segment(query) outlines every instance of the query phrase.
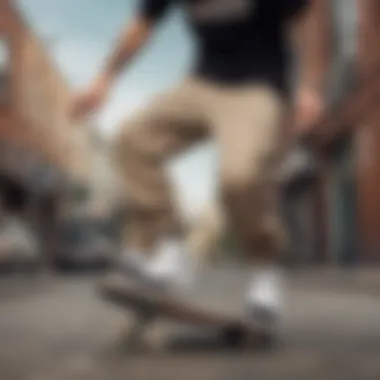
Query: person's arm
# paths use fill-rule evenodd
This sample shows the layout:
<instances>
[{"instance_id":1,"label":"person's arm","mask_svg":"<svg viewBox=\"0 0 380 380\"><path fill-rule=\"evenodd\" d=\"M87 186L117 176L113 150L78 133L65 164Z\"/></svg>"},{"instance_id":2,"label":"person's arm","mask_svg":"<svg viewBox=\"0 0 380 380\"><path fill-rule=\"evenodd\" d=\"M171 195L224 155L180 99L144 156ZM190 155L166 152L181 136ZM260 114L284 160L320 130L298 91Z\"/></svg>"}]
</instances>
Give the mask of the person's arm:
<instances>
[{"instance_id":1,"label":"person's arm","mask_svg":"<svg viewBox=\"0 0 380 380\"><path fill-rule=\"evenodd\" d=\"M152 32L152 23L148 20L140 17L133 20L131 24L122 34L119 38L113 52L111 54L106 63L104 68L100 74L109 80L114 80L120 73L130 62L143 47L144 47Z\"/></svg>"},{"instance_id":2,"label":"person's arm","mask_svg":"<svg viewBox=\"0 0 380 380\"><path fill-rule=\"evenodd\" d=\"M82 94L75 98L70 108L70 112L73 117L78 118L87 116L92 112L97 111L103 104L113 83L118 76L130 63L136 55L146 44L154 29L155 24L165 13L172 1L173 0L142 0L137 15L131 23L121 35L117 42L112 54L106 61L104 67L88 89Z\"/></svg>"},{"instance_id":3,"label":"person's arm","mask_svg":"<svg viewBox=\"0 0 380 380\"><path fill-rule=\"evenodd\" d=\"M298 59L298 77L296 91L296 108L295 118L296 130L301 133L308 132L308 128L320 117L324 110L325 104L326 88L332 55L332 26L331 7L330 0L308 0L299 16L294 19L292 29L295 45L296 54Z\"/></svg>"},{"instance_id":4,"label":"person's arm","mask_svg":"<svg viewBox=\"0 0 380 380\"><path fill-rule=\"evenodd\" d=\"M305 86L312 88L317 92L324 93L326 89L327 79L331 61L332 54L332 32L331 7L330 0L309 0L305 10L295 24L295 29L299 62L299 84Z\"/></svg>"},{"instance_id":5,"label":"person's arm","mask_svg":"<svg viewBox=\"0 0 380 380\"><path fill-rule=\"evenodd\" d=\"M169 7L171 0L146 0L142 1L137 14L125 31L123 31L117 42L113 52L110 55L100 76L111 81L117 77L124 68L126 68L136 55L146 44L154 29L155 25Z\"/></svg>"}]
</instances>

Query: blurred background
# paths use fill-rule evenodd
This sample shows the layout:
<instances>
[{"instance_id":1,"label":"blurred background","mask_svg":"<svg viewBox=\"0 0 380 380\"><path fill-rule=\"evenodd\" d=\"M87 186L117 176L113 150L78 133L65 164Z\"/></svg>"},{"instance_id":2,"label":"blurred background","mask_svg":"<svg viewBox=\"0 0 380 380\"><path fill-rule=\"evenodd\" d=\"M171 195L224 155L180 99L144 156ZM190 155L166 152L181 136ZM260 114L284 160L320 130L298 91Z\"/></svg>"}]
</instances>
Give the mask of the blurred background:
<instances>
[{"instance_id":1,"label":"blurred background","mask_svg":"<svg viewBox=\"0 0 380 380\"><path fill-rule=\"evenodd\" d=\"M1 256L0 266L5 268L28 267L35 270L43 265L61 270L73 262L96 267L115 250L123 216L120 189L108 158L108 142L124 118L149 100L150 96L166 88L183 76L191 63L192 47L183 25L181 12L176 12L158 34L151 47L121 80L107 107L91 125L73 125L66 112L74 91L88 84L101 65L121 27L133 15L137 2L115 1L112 6L103 0L78 2L71 0L66 2L41 0L1 0L0 68L1 72L0 139ZM325 16L334 18L333 53L329 90L326 96L335 113L326 116L326 122L320 126L314 142L318 164L312 180L308 181L304 170L296 171L284 193L284 209L295 243L286 260L294 264L323 264L339 266L380 261L380 226L379 157L377 125L380 121L373 101L367 96L356 108L349 107L346 98L355 93L359 81L376 68L380 53L375 40L377 29L377 3L369 0L358 2L354 0L333 0L331 4L331 14ZM178 200L184 216L195 229L190 242L205 250L211 250L212 235L219 218L215 203L217 156L214 145L208 144L172 163L171 172L177 188ZM345 116L345 111L357 108L358 115ZM303 157L297 157L294 163L302 166ZM370 108L364 115L360 108L366 106ZM174 53L169 47L174 45L180 50Z\"/></svg>"},{"instance_id":2,"label":"blurred background","mask_svg":"<svg viewBox=\"0 0 380 380\"><path fill-rule=\"evenodd\" d=\"M48 273L98 272L108 267L110 258L117 253L122 222L128 213L123 207L121 190L108 158L108 143L122 119L146 102L150 96L174 83L184 74L191 63L192 47L182 23L182 13L176 12L155 38L150 49L121 81L103 113L87 125L75 124L69 119L66 110L75 91L87 84L96 73L120 29L133 14L137 1L127 0L0 0L0 255L1 297L19 286L4 279L14 276L25 280L25 275ZM331 12L325 19L333 18L333 53L328 92L329 111L313 137L312 145L316 160L312 175L306 170L295 170L283 187L282 207L292 235L292 246L284 260L290 268L303 268L302 285L310 282L333 288L348 267L350 276L340 282L343 289L360 288L367 295L380 289L380 156L380 115L379 108L380 78L375 74L380 68L380 2L376 0L330 0ZM219 239L220 217L215 201L217 155L214 146L207 144L174 162L170 169L178 191L178 202L192 232L189 241L198 250L223 252L223 259L240 259L233 254L234 240L228 233ZM380 327L367 322L365 340ZM15 305L1 322L10 328ZM319 312L332 309L328 299L319 304ZM305 157L295 155L293 165L303 167ZM356 300L347 306L346 314L357 308ZM380 310L369 308L367 314L372 316ZM86 315L97 315L91 305ZM90 297L87 287L81 294ZM65 283L71 293L77 291ZM79 285L71 278L71 284Z\"/></svg>"}]
</instances>

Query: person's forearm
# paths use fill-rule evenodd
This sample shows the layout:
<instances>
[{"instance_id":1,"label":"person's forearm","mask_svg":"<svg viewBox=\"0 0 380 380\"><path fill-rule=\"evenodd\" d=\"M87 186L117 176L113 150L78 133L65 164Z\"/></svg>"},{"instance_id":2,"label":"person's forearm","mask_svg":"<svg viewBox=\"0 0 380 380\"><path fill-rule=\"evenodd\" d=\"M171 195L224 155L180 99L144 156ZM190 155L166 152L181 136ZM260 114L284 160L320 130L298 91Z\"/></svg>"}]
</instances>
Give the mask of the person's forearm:
<instances>
[{"instance_id":1,"label":"person's forearm","mask_svg":"<svg viewBox=\"0 0 380 380\"><path fill-rule=\"evenodd\" d=\"M114 80L121 72L125 68L126 68L135 56L146 43L150 36L151 35L152 27L151 23L147 20L141 19L137 19L133 21L131 26L122 34L117 43L114 51L108 59L100 76L109 80Z\"/></svg>"},{"instance_id":2,"label":"person's forearm","mask_svg":"<svg viewBox=\"0 0 380 380\"><path fill-rule=\"evenodd\" d=\"M325 92L328 76L332 54L331 53L333 37L331 13L331 5L329 0L310 0L309 8L305 13L301 20L298 28L299 70L299 80L300 86L306 86L311 88L316 91L323 93Z\"/></svg>"}]
</instances>

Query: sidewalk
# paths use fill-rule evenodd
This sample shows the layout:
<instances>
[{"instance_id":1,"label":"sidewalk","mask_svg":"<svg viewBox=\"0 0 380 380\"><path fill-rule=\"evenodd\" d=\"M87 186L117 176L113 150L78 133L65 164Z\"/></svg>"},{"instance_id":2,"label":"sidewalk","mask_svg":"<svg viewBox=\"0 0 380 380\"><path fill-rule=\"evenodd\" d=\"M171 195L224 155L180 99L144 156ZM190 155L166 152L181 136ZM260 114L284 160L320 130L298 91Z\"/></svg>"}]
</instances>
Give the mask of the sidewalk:
<instances>
[{"instance_id":1,"label":"sidewalk","mask_svg":"<svg viewBox=\"0 0 380 380\"><path fill-rule=\"evenodd\" d=\"M380 266L375 268L363 267L342 268L324 267L310 267L287 269L287 274L291 288L298 290L317 291L337 293L357 293L365 295L380 296ZM62 278L53 274L49 276L40 275L31 278L20 275L18 276L0 276L0 298L10 298L19 295L26 296L31 293L42 291L44 292L48 289L52 292L60 283L65 278L67 280L72 279L73 283L86 282L86 278L74 276ZM251 274L251 270L249 266L232 266L227 265L206 269L202 277L206 280L215 276L221 279L216 282L220 284L229 283L235 284L236 287L243 288L245 283L249 280ZM93 279L99 276L88 276Z\"/></svg>"},{"instance_id":2,"label":"sidewalk","mask_svg":"<svg viewBox=\"0 0 380 380\"><path fill-rule=\"evenodd\" d=\"M18 282L17 278L1 281L4 296L0 298L0 371L3 379L87 379L96 380L129 378L137 380L166 379L176 379L189 380L194 378L215 380L250 379L282 380L307 379L313 380L348 379L380 379L379 353L380 347L380 298L365 295L376 290L380 296L380 270L361 270L348 271L333 269L308 269L298 271L291 276L295 291L291 292L285 314L281 347L271 352L263 352L226 350L216 345L203 345L197 335L193 337L187 328L182 330L174 324L168 327L168 339L179 343L159 353L140 352L135 353L117 348L116 340L120 339L120 329L125 322L126 313L105 303L95 295L96 278L60 277L33 282L27 288L27 281ZM238 268L206 273L207 285L214 284L212 303L220 302L227 306L235 302L251 272L249 268ZM25 289L28 293L23 297L20 288ZM17 287L17 297L11 297ZM205 287L200 297L208 291ZM12 293L6 297L7 289ZM30 293L34 285L35 292Z\"/></svg>"},{"instance_id":3,"label":"sidewalk","mask_svg":"<svg viewBox=\"0 0 380 380\"><path fill-rule=\"evenodd\" d=\"M322 267L320 268L302 268L289 271L291 285L297 288L320 291L318 290L336 292L352 292L370 295L380 296L380 267L371 268L367 267L335 268Z\"/></svg>"}]
</instances>

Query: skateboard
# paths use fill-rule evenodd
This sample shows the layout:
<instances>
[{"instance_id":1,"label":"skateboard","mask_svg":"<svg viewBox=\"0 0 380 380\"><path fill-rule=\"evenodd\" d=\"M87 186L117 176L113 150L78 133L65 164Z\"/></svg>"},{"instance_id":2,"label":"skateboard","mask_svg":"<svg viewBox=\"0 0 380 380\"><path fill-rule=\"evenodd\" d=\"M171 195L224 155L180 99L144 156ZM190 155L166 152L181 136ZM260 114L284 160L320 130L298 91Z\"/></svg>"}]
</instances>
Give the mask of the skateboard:
<instances>
[{"instance_id":1,"label":"skateboard","mask_svg":"<svg viewBox=\"0 0 380 380\"><path fill-rule=\"evenodd\" d=\"M133 324L130 328L128 340L134 344L138 344L147 329L157 320L180 323L189 326L214 331L219 343L229 347L264 346L272 343L273 331L267 328L249 323L242 317L223 314L182 301L169 293L141 282L124 279L109 279L103 282L99 289L100 295L104 300L129 311L135 316Z\"/></svg>"}]
</instances>

